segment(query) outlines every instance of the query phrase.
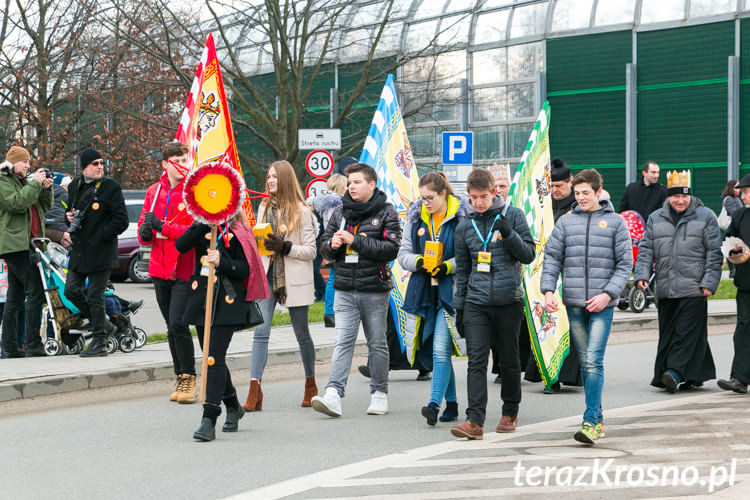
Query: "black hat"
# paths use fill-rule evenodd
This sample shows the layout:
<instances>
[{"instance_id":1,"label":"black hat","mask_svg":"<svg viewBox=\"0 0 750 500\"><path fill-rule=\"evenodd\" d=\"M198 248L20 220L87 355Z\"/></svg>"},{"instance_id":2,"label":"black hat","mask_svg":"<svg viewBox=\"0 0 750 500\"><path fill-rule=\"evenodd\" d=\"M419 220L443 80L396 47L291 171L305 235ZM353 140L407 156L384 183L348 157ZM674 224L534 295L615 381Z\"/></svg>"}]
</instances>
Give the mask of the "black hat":
<instances>
[{"instance_id":1,"label":"black hat","mask_svg":"<svg viewBox=\"0 0 750 500\"><path fill-rule=\"evenodd\" d=\"M738 189L743 188L750 187L750 174L746 174L734 187Z\"/></svg>"},{"instance_id":2,"label":"black hat","mask_svg":"<svg viewBox=\"0 0 750 500\"><path fill-rule=\"evenodd\" d=\"M571 173L570 169L565 162L565 161L559 158L554 158L551 162L551 167L550 171L551 175L551 181L555 182L560 181L566 181L570 179Z\"/></svg>"},{"instance_id":3,"label":"black hat","mask_svg":"<svg viewBox=\"0 0 750 500\"><path fill-rule=\"evenodd\" d=\"M336 172L337 174L345 175L345 168L351 165L359 162L356 159L350 156L347 156L340 159Z\"/></svg>"},{"instance_id":4,"label":"black hat","mask_svg":"<svg viewBox=\"0 0 750 500\"><path fill-rule=\"evenodd\" d=\"M80 168L83 169L87 167L92 162L103 158L101 154L98 150L91 148L86 148L80 155Z\"/></svg>"}]
</instances>

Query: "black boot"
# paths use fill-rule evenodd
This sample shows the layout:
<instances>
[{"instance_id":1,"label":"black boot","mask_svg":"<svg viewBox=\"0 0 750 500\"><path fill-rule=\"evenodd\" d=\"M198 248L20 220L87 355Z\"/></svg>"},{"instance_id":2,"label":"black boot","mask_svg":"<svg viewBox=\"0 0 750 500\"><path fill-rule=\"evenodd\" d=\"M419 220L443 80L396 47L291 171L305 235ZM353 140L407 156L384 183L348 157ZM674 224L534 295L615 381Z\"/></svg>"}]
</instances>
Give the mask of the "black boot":
<instances>
[{"instance_id":1,"label":"black boot","mask_svg":"<svg viewBox=\"0 0 750 500\"><path fill-rule=\"evenodd\" d=\"M440 422L449 422L457 420L458 414L458 409L457 402L447 402L446 407L439 419Z\"/></svg>"},{"instance_id":2,"label":"black boot","mask_svg":"<svg viewBox=\"0 0 750 500\"><path fill-rule=\"evenodd\" d=\"M203 406L203 414L200 425L193 435L193 438L200 441L211 441L215 439L215 427L218 416L221 414L221 407L215 404L205 403Z\"/></svg>"},{"instance_id":3,"label":"black boot","mask_svg":"<svg viewBox=\"0 0 750 500\"><path fill-rule=\"evenodd\" d=\"M421 408L421 415L426 419L428 426L435 426L438 418L439 406L433 402L429 402L428 405Z\"/></svg>"},{"instance_id":4,"label":"black boot","mask_svg":"<svg viewBox=\"0 0 750 500\"><path fill-rule=\"evenodd\" d=\"M80 352L79 356L84 357L107 356L108 354L106 347L106 337L95 336L92 340L85 351Z\"/></svg>"},{"instance_id":5,"label":"black boot","mask_svg":"<svg viewBox=\"0 0 750 500\"><path fill-rule=\"evenodd\" d=\"M25 349L25 357L46 357L47 354L41 341L37 338L36 342L32 342L28 343Z\"/></svg>"},{"instance_id":6,"label":"black boot","mask_svg":"<svg viewBox=\"0 0 750 500\"><path fill-rule=\"evenodd\" d=\"M222 430L224 432L238 432L238 422L244 415L244 410L241 406L235 394L233 397L223 399L226 409L226 418Z\"/></svg>"},{"instance_id":7,"label":"black boot","mask_svg":"<svg viewBox=\"0 0 750 500\"><path fill-rule=\"evenodd\" d=\"M335 316L333 315L326 315L328 314L324 315L324 326L327 328L334 328L335 326Z\"/></svg>"}]
</instances>

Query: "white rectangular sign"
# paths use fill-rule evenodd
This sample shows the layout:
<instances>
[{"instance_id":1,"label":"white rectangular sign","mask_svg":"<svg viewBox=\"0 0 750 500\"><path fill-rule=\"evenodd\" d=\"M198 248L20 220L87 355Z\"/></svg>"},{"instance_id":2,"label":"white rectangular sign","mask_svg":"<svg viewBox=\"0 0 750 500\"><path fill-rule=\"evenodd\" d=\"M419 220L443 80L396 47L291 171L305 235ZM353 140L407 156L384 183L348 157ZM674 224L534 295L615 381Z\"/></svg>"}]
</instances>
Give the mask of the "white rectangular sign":
<instances>
[{"instance_id":1,"label":"white rectangular sign","mask_svg":"<svg viewBox=\"0 0 750 500\"><path fill-rule=\"evenodd\" d=\"M298 146L300 150L311 150L315 149L336 150L341 150L341 129L298 129Z\"/></svg>"}]
</instances>

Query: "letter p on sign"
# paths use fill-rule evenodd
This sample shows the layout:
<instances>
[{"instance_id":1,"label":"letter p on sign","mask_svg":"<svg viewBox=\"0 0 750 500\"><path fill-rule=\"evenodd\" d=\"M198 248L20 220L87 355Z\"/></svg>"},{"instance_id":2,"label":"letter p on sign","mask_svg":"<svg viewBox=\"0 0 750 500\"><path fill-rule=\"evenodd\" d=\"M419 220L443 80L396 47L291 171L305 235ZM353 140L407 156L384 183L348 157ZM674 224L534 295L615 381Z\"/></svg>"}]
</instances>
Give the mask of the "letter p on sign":
<instances>
[{"instance_id":1,"label":"letter p on sign","mask_svg":"<svg viewBox=\"0 0 750 500\"><path fill-rule=\"evenodd\" d=\"M443 165L469 165L473 164L473 132L442 132L442 161Z\"/></svg>"}]
</instances>

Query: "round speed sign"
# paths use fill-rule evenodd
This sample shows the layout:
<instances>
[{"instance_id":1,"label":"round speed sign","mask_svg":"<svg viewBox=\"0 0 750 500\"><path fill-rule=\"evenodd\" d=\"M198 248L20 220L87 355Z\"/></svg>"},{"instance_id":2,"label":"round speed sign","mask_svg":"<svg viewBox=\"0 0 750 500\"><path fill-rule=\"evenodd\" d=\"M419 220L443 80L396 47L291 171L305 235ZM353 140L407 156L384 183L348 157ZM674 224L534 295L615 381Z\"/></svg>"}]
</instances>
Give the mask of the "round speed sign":
<instances>
[{"instance_id":1,"label":"round speed sign","mask_svg":"<svg viewBox=\"0 0 750 500\"><path fill-rule=\"evenodd\" d=\"M332 171L334 166L333 157L328 151L322 150L314 150L309 153L306 158L305 163L306 168L309 174L314 177L324 177L329 175Z\"/></svg>"},{"instance_id":2,"label":"round speed sign","mask_svg":"<svg viewBox=\"0 0 750 500\"><path fill-rule=\"evenodd\" d=\"M320 178L316 178L318 179L314 179L307 184L306 191L306 197L308 198L326 194L328 193L326 186L327 180Z\"/></svg>"}]
</instances>

